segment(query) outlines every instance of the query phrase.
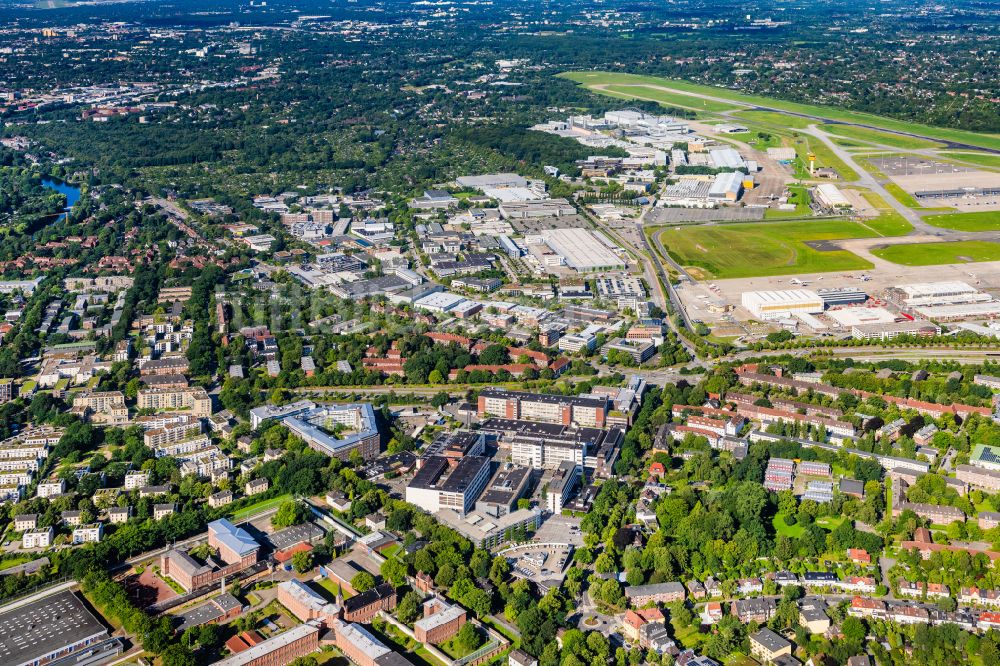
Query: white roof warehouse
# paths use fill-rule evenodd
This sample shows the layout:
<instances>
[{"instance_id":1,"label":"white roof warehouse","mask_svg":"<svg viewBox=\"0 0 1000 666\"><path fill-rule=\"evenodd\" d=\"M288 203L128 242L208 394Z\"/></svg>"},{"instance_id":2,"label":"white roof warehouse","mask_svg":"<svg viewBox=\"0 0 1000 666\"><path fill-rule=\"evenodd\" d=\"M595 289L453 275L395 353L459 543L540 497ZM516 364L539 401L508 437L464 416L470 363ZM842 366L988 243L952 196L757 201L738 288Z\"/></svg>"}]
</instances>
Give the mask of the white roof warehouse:
<instances>
[{"instance_id":1,"label":"white roof warehouse","mask_svg":"<svg viewBox=\"0 0 1000 666\"><path fill-rule=\"evenodd\" d=\"M544 230L540 233L546 244L555 252L565 258L567 265L580 272L587 272L617 270L622 270L626 267L625 262L612 251L608 245L598 236L583 228L569 228Z\"/></svg>"}]
</instances>

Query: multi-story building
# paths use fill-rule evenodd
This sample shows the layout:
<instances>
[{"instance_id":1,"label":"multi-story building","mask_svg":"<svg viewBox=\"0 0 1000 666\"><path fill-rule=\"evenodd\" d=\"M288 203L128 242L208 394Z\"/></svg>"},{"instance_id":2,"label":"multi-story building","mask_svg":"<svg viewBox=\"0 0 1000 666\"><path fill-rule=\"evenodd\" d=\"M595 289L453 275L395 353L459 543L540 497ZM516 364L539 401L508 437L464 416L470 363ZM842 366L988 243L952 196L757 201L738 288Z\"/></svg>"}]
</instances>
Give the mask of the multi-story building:
<instances>
[{"instance_id":1,"label":"multi-story building","mask_svg":"<svg viewBox=\"0 0 1000 666\"><path fill-rule=\"evenodd\" d=\"M212 477L220 473L228 472L232 467L232 460L215 445L210 445L201 449L178 456L180 472L182 476Z\"/></svg>"},{"instance_id":2,"label":"multi-story building","mask_svg":"<svg viewBox=\"0 0 1000 666\"><path fill-rule=\"evenodd\" d=\"M51 526L47 528L27 530L23 535L21 547L25 549L40 548L49 548L52 544L54 534L54 530Z\"/></svg>"},{"instance_id":3,"label":"multi-story building","mask_svg":"<svg viewBox=\"0 0 1000 666\"><path fill-rule=\"evenodd\" d=\"M333 624L333 631L336 641L336 646L351 663L360 666L399 666L404 663L409 663L406 659L385 645L360 624L338 621Z\"/></svg>"},{"instance_id":4,"label":"multi-story building","mask_svg":"<svg viewBox=\"0 0 1000 666\"><path fill-rule=\"evenodd\" d=\"M543 487L547 509L554 514L560 514L563 507L568 501L582 476L582 466L575 461L567 460L561 463Z\"/></svg>"},{"instance_id":5,"label":"multi-story building","mask_svg":"<svg viewBox=\"0 0 1000 666\"><path fill-rule=\"evenodd\" d=\"M684 600L686 596L686 591L683 584L679 582L667 582L654 584L625 587L625 596L631 605L638 608L651 603L656 604L665 604Z\"/></svg>"},{"instance_id":6,"label":"multi-story building","mask_svg":"<svg viewBox=\"0 0 1000 666\"><path fill-rule=\"evenodd\" d=\"M157 446L153 449L155 457L178 457L188 455L211 446L211 440L209 436L204 434L197 434L184 439L178 440Z\"/></svg>"},{"instance_id":7,"label":"multi-story building","mask_svg":"<svg viewBox=\"0 0 1000 666\"><path fill-rule=\"evenodd\" d=\"M319 623L307 622L275 635L229 657L215 662L213 666L284 666L293 662L297 658L319 650L320 646L319 642L320 628Z\"/></svg>"},{"instance_id":8,"label":"multi-story building","mask_svg":"<svg viewBox=\"0 0 1000 666\"><path fill-rule=\"evenodd\" d=\"M74 544L89 543L95 543L100 541L103 537L103 525L100 523L89 523L91 524L80 525L73 530L72 535L72 540Z\"/></svg>"},{"instance_id":9,"label":"multi-story building","mask_svg":"<svg viewBox=\"0 0 1000 666\"><path fill-rule=\"evenodd\" d=\"M139 409L167 410L188 410L193 416L204 417L210 416L212 411L212 403L210 397L203 387L191 387L189 388L175 389L167 388L139 390L137 398L137 405Z\"/></svg>"},{"instance_id":10,"label":"multi-story building","mask_svg":"<svg viewBox=\"0 0 1000 666\"><path fill-rule=\"evenodd\" d=\"M66 484L64 480L60 479L51 479L49 480L43 481L38 484L36 494L38 497L45 498L64 493L66 489Z\"/></svg>"},{"instance_id":11,"label":"multi-story building","mask_svg":"<svg viewBox=\"0 0 1000 666\"><path fill-rule=\"evenodd\" d=\"M128 422L128 409L125 403L125 395L119 391L108 391L106 392L85 392L75 396L73 402L73 410L82 414L95 423L107 425L122 425Z\"/></svg>"},{"instance_id":12,"label":"multi-story building","mask_svg":"<svg viewBox=\"0 0 1000 666\"><path fill-rule=\"evenodd\" d=\"M2 378L0 381L0 403L5 403L14 399L15 393L14 380L10 378Z\"/></svg>"},{"instance_id":13,"label":"multi-story building","mask_svg":"<svg viewBox=\"0 0 1000 666\"><path fill-rule=\"evenodd\" d=\"M178 419L155 428L150 428L143 433L144 445L153 448L193 437L202 433L203 428L201 419L191 414L186 413L178 415Z\"/></svg>"},{"instance_id":14,"label":"multi-story building","mask_svg":"<svg viewBox=\"0 0 1000 666\"><path fill-rule=\"evenodd\" d=\"M732 606L732 613L742 622L746 624L752 621L760 623L765 623L773 616L776 611L776 603L774 599L770 598L750 598L748 599L740 599L734 602Z\"/></svg>"},{"instance_id":15,"label":"multi-story building","mask_svg":"<svg viewBox=\"0 0 1000 666\"><path fill-rule=\"evenodd\" d=\"M424 643L437 644L447 640L456 634L467 621L467 611L456 604L451 604L438 597L433 597L423 603L423 617L414 623L414 635L417 641Z\"/></svg>"},{"instance_id":16,"label":"multi-story building","mask_svg":"<svg viewBox=\"0 0 1000 666\"><path fill-rule=\"evenodd\" d=\"M432 513L445 508L453 509L463 515L473 509L476 500L485 487L490 477L490 459L482 456L467 456L456 461L440 456L429 456L422 459L420 467L406 489L406 501Z\"/></svg>"},{"instance_id":17,"label":"multi-story building","mask_svg":"<svg viewBox=\"0 0 1000 666\"><path fill-rule=\"evenodd\" d=\"M487 388L480 393L478 400L478 412L480 417L497 416L508 419L514 419L590 427L604 427L609 409L607 399L516 392L499 389Z\"/></svg>"},{"instance_id":18,"label":"multi-story building","mask_svg":"<svg viewBox=\"0 0 1000 666\"><path fill-rule=\"evenodd\" d=\"M124 482L124 488L126 491L141 488L149 485L150 475L148 472L130 472L125 475Z\"/></svg>"}]
</instances>

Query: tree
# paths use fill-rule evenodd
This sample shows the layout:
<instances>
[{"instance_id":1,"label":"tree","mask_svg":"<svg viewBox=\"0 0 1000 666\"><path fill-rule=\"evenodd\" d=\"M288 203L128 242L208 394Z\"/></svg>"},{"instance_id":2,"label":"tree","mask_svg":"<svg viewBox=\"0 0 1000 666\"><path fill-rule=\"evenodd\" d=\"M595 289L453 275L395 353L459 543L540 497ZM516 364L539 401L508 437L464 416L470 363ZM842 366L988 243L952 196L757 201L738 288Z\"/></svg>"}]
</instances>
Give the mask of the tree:
<instances>
[{"instance_id":1,"label":"tree","mask_svg":"<svg viewBox=\"0 0 1000 666\"><path fill-rule=\"evenodd\" d=\"M351 587L358 592L364 592L373 589L375 586L375 579L371 574L365 571L361 571L351 579Z\"/></svg>"},{"instance_id":2,"label":"tree","mask_svg":"<svg viewBox=\"0 0 1000 666\"><path fill-rule=\"evenodd\" d=\"M380 572L383 579L389 582L396 587L400 587L406 582L406 578L408 571L407 565L396 558L390 557L381 565Z\"/></svg>"},{"instance_id":3,"label":"tree","mask_svg":"<svg viewBox=\"0 0 1000 666\"><path fill-rule=\"evenodd\" d=\"M398 619L404 624L411 625L419 617L420 597L412 590L406 593L402 598L399 603L396 610Z\"/></svg>"},{"instance_id":4,"label":"tree","mask_svg":"<svg viewBox=\"0 0 1000 666\"><path fill-rule=\"evenodd\" d=\"M281 504L278 510L271 519L272 526L276 528L284 528L303 523L308 517L308 510L298 502L294 500L290 500Z\"/></svg>"},{"instance_id":5,"label":"tree","mask_svg":"<svg viewBox=\"0 0 1000 666\"><path fill-rule=\"evenodd\" d=\"M867 630L861 620L853 616L847 616L841 624L841 629L847 642L853 645L860 646L864 640L867 634Z\"/></svg>"},{"instance_id":6,"label":"tree","mask_svg":"<svg viewBox=\"0 0 1000 666\"><path fill-rule=\"evenodd\" d=\"M299 573L305 573L312 569L313 565L313 554L309 551L300 551L293 554L292 559L293 568Z\"/></svg>"},{"instance_id":7,"label":"tree","mask_svg":"<svg viewBox=\"0 0 1000 666\"><path fill-rule=\"evenodd\" d=\"M475 625L467 621L459 631L455 638L455 643L458 648L467 653L472 652L482 645L483 639Z\"/></svg>"}]
</instances>

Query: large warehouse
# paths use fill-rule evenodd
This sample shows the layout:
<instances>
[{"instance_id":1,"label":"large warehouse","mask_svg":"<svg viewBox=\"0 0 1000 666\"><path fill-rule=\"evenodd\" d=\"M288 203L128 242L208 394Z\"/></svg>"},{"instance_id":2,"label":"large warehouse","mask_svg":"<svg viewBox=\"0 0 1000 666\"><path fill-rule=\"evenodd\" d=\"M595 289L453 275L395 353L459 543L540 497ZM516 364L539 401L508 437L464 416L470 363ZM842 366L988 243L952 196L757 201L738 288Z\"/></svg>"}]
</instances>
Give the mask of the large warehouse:
<instances>
[{"instance_id":1,"label":"large warehouse","mask_svg":"<svg viewBox=\"0 0 1000 666\"><path fill-rule=\"evenodd\" d=\"M541 235L547 245L556 253L564 258L568 266L580 272L587 272L621 270L626 268L625 262L614 253L606 243L593 233L583 228L567 228L543 230Z\"/></svg>"},{"instance_id":2,"label":"large warehouse","mask_svg":"<svg viewBox=\"0 0 1000 666\"><path fill-rule=\"evenodd\" d=\"M62 591L18 606L10 606L0 609L0 664L7 666L32 666L63 659L82 666L102 664L113 659L123 651L122 641L111 637L108 630L73 592Z\"/></svg>"},{"instance_id":3,"label":"large warehouse","mask_svg":"<svg viewBox=\"0 0 1000 666\"><path fill-rule=\"evenodd\" d=\"M887 291L887 299L901 307L908 308L924 306L935 306L985 302L993 300L990 295L980 291L964 282L958 281L904 284L892 288Z\"/></svg>"},{"instance_id":4,"label":"large warehouse","mask_svg":"<svg viewBox=\"0 0 1000 666\"><path fill-rule=\"evenodd\" d=\"M797 314L811 314L822 313L824 309L824 303L821 297L811 290L798 289L794 290L775 290L743 292L742 297L742 305L753 315L763 321L785 318Z\"/></svg>"}]
</instances>

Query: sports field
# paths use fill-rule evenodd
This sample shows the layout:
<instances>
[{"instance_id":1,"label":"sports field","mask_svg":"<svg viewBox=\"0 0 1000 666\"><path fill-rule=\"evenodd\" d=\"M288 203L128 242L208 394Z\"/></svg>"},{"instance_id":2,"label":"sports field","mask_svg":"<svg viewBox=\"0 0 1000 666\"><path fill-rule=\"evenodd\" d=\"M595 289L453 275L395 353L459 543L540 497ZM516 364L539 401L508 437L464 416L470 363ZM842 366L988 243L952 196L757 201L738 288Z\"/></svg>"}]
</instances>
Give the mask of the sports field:
<instances>
[{"instance_id":1,"label":"sports field","mask_svg":"<svg viewBox=\"0 0 1000 666\"><path fill-rule=\"evenodd\" d=\"M872 254L892 263L909 266L926 266L959 263L994 261L1000 261L1000 244L986 241L960 241L954 242L920 243L894 245L872 250Z\"/></svg>"},{"instance_id":2,"label":"sports field","mask_svg":"<svg viewBox=\"0 0 1000 666\"><path fill-rule=\"evenodd\" d=\"M689 270L694 277L701 279L720 279L754 277L805 273L871 269L872 263L846 250L809 247L805 241L818 241L877 237L879 233L861 224L846 220L811 220L805 221L691 226L665 229L659 232L659 239L674 261Z\"/></svg>"},{"instance_id":3,"label":"sports field","mask_svg":"<svg viewBox=\"0 0 1000 666\"><path fill-rule=\"evenodd\" d=\"M859 127L849 125L830 124L822 126L824 130L831 134L851 139L876 143L897 148L913 150L941 147L940 143L924 139Z\"/></svg>"},{"instance_id":4,"label":"sports field","mask_svg":"<svg viewBox=\"0 0 1000 666\"><path fill-rule=\"evenodd\" d=\"M967 131L928 126L832 107L784 101L761 96L744 94L723 88L658 77L609 72L578 71L574 72L565 72L559 75L587 86L600 85L641 84L665 87L672 91L689 92L744 104L765 106L780 110L811 115L826 119L865 124L878 128L916 134L937 140L958 142L987 148L1000 149L1000 135L981 134Z\"/></svg>"},{"instance_id":5,"label":"sports field","mask_svg":"<svg viewBox=\"0 0 1000 666\"><path fill-rule=\"evenodd\" d=\"M988 231L1000 231L1000 211L983 211L981 212L960 213L928 216L922 219L929 224L937 227L969 232Z\"/></svg>"}]
</instances>

